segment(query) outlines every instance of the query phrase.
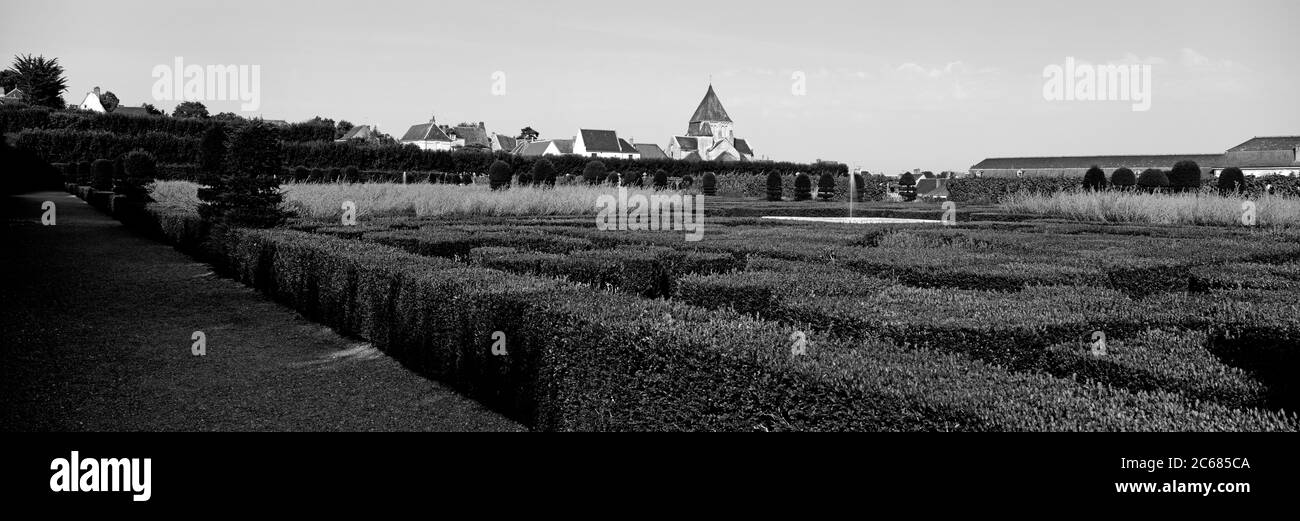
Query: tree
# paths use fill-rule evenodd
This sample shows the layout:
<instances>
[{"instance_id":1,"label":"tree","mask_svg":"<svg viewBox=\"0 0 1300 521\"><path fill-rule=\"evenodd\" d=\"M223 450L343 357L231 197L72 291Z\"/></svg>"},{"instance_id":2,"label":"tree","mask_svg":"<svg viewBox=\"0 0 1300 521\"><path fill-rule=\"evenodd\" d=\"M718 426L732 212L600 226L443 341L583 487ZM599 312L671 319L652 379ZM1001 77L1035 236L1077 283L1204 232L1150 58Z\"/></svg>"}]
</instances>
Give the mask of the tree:
<instances>
[{"instance_id":1,"label":"tree","mask_svg":"<svg viewBox=\"0 0 1300 521\"><path fill-rule=\"evenodd\" d=\"M524 127L516 138L517 140L534 141L538 138L540 134L535 130L530 127Z\"/></svg>"},{"instance_id":2,"label":"tree","mask_svg":"<svg viewBox=\"0 0 1300 521\"><path fill-rule=\"evenodd\" d=\"M19 79L19 75L14 71L9 69L0 70L0 90L7 93L17 87Z\"/></svg>"},{"instance_id":3,"label":"tree","mask_svg":"<svg viewBox=\"0 0 1300 521\"><path fill-rule=\"evenodd\" d=\"M62 97L63 92L67 91L67 81L64 75L64 69L58 62L57 58L48 59L43 56L33 57L29 54L15 57L14 63L10 68L9 76L15 87L23 91L27 97L28 103L53 109L66 109L66 104Z\"/></svg>"},{"instance_id":4,"label":"tree","mask_svg":"<svg viewBox=\"0 0 1300 521\"><path fill-rule=\"evenodd\" d=\"M901 186L916 186L916 181L915 177L912 173L908 172L901 175L898 184Z\"/></svg>"},{"instance_id":5,"label":"tree","mask_svg":"<svg viewBox=\"0 0 1300 521\"><path fill-rule=\"evenodd\" d=\"M1084 176L1083 185L1085 189L1094 190L1101 190L1105 189L1107 183L1104 171L1095 165L1088 169Z\"/></svg>"},{"instance_id":6,"label":"tree","mask_svg":"<svg viewBox=\"0 0 1300 521\"><path fill-rule=\"evenodd\" d=\"M222 112L212 116L212 120L228 123L236 124L244 122L245 118L237 114L230 112Z\"/></svg>"},{"instance_id":7,"label":"tree","mask_svg":"<svg viewBox=\"0 0 1300 521\"><path fill-rule=\"evenodd\" d=\"M191 118L206 119L210 116L205 105L197 101L185 101L178 104L171 116L181 118Z\"/></svg>"},{"instance_id":8,"label":"tree","mask_svg":"<svg viewBox=\"0 0 1300 521\"><path fill-rule=\"evenodd\" d=\"M199 207L199 212L205 219L224 225L254 227L272 227L281 223L286 216L279 206L283 200L278 181L274 176L281 171L282 154L276 128L261 121L254 121L237 130L231 135L223 173L213 184L199 189L198 196L202 203Z\"/></svg>"},{"instance_id":9,"label":"tree","mask_svg":"<svg viewBox=\"0 0 1300 521\"><path fill-rule=\"evenodd\" d=\"M147 114L154 116L160 116L165 115L164 111L157 109L153 104L145 103L141 106L146 110Z\"/></svg>"},{"instance_id":10,"label":"tree","mask_svg":"<svg viewBox=\"0 0 1300 521\"><path fill-rule=\"evenodd\" d=\"M345 120L339 120L336 126L335 135L335 139L340 139L350 131L354 128L354 124Z\"/></svg>"},{"instance_id":11,"label":"tree","mask_svg":"<svg viewBox=\"0 0 1300 521\"><path fill-rule=\"evenodd\" d=\"M119 98L110 90L99 96L101 105L108 112L113 112L120 104Z\"/></svg>"},{"instance_id":12,"label":"tree","mask_svg":"<svg viewBox=\"0 0 1300 521\"><path fill-rule=\"evenodd\" d=\"M1244 191L1246 182L1243 171L1239 168L1235 167L1230 167L1223 170L1220 174L1217 182L1217 186L1223 196Z\"/></svg>"},{"instance_id":13,"label":"tree","mask_svg":"<svg viewBox=\"0 0 1300 521\"><path fill-rule=\"evenodd\" d=\"M1170 186L1177 191L1194 191L1200 188L1202 181L1202 172L1198 164L1193 161L1187 160L1177 162L1169 172L1168 175Z\"/></svg>"}]
</instances>

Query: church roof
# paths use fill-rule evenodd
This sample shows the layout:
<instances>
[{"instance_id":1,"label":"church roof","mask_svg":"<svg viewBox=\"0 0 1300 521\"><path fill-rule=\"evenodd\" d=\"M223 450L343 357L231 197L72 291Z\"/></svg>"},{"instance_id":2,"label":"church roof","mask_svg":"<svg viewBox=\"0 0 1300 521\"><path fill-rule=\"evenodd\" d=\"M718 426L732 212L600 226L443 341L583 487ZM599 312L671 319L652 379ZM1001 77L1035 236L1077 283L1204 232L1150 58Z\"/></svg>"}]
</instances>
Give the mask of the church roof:
<instances>
[{"instance_id":1,"label":"church roof","mask_svg":"<svg viewBox=\"0 0 1300 521\"><path fill-rule=\"evenodd\" d=\"M697 150L698 146L698 142L694 137L686 136L674 136L674 138L677 142L678 146L684 151L690 151Z\"/></svg>"},{"instance_id":2,"label":"church roof","mask_svg":"<svg viewBox=\"0 0 1300 521\"><path fill-rule=\"evenodd\" d=\"M691 123L707 121L732 122L717 96L711 84L706 93L689 122Z\"/></svg>"},{"instance_id":3,"label":"church roof","mask_svg":"<svg viewBox=\"0 0 1300 521\"><path fill-rule=\"evenodd\" d=\"M744 154L752 156L753 152L749 146L746 140L739 138L734 138L734 146L736 150Z\"/></svg>"}]
</instances>

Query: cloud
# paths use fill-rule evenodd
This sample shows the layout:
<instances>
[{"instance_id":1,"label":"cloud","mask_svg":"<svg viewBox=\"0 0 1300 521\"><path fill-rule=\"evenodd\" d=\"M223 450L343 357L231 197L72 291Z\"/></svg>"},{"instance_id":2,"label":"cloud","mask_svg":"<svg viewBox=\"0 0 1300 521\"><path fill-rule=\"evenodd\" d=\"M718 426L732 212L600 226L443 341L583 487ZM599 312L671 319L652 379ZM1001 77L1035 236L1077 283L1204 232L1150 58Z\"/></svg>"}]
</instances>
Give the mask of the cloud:
<instances>
[{"instance_id":1,"label":"cloud","mask_svg":"<svg viewBox=\"0 0 1300 521\"><path fill-rule=\"evenodd\" d=\"M1187 48L1180 49L1180 64L1188 71L1199 73L1223 73L1245 71L1244 67L1230 60L1224 59L1215 59L1200 53L1193 49Z\"/></svg>"}]
</instances>

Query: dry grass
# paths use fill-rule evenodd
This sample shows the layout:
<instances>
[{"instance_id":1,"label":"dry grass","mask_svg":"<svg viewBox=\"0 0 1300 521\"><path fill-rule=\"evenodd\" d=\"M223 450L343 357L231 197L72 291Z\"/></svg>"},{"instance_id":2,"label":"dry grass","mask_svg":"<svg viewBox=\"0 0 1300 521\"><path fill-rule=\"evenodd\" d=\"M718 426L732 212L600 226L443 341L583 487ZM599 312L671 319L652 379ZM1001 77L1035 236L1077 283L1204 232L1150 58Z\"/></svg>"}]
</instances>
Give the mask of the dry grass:
<instances>
[{"instance_id":1,"label":"dry grass","mask_svg":"<svg viewBox=\"0 0 1300 521\"><path fill-rule=\"evenodd\" d=\"M466 186L431 184L365 183L359 184L327 183L292 183L282 185L286 207L303 217L330 218L339 216L344 200L356 203L358 217L405 215L424 217L449 216L494 216L587 215L597 213L596 201L600 195L616 194L615 189L603 186L570 185L544 189L517 186L503 192L493 192L485 184ZM196 195L198 185L190 182L166 181L154 184L153 196L160 204L194 208L198 203ZM654 193L650 190L630 189L629 195Z\"/></svg>"},{"instance_id":2,"label":"dry grass","mask_svg":"<svg viewBox=\"0 0 1300 521\"><path fill-rule=\"evenodd\" d=\"M1095 222L1188 225L1241 226L1243 221L1243 204L1250 199L1236 196L1225 197L1205 192L1188 194L1157 194L1126 192L1061 192L1053 194L1013 194L1001 200L1001 206L1012 213L1031 214ZM1257 224L1262 227L1289 227L1300 226L1300 199L1276 196L1266 196L1255 200Z\"/></svg>"}]
</instances>

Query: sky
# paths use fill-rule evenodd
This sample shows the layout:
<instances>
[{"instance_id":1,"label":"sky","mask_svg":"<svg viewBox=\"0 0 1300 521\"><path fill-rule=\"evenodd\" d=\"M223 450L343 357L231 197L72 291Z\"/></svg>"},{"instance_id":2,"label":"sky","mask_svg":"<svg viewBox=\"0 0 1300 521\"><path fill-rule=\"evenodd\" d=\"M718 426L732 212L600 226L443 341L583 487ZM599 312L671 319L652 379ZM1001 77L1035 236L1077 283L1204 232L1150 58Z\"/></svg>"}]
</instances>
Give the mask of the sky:
<instances>
[{"instance_id":1,"label":"sky","mask_svg":"<svg viewBox=\"0 0 1300 521\"><path fill-rule=\"evenodd\" d=\"M59 58L69 82L68 101L79 102L95 85L115 93L125 105L153 104L170 112L179 99L155 99L155 67L171 68L178 56L187 65L258 65L258 110L242 112L240 100L216 100L204 93L209 110L299 122L317 115L370 125L398 137L410 126L435 116L440 123L485 122L488 131L512 135L529 125L548 138L570 138L581 128L615 129L621 137L666 146L671 136L681 134L711 82L734 123L736 136L746 138L759 158L788 161L834 160L873 172L896 173L910 169L964 171L985 157L1065 155L1219 153L1254 136L1300 134L1300 65L1296 27L1300 6L1295 0L1050 2L1011 0L872 2L802 0L798 2L659 1L638 3L497 0L493 2L282 0L204 2L43 0L7 2L0 25L0 60L27 53ZM1065 101L1045 99L1045 68L1065 66L1071 57L1077 64L1150 66L1150 110L1136 111L1128 100Z\"/></svg>"}]
</instances>

